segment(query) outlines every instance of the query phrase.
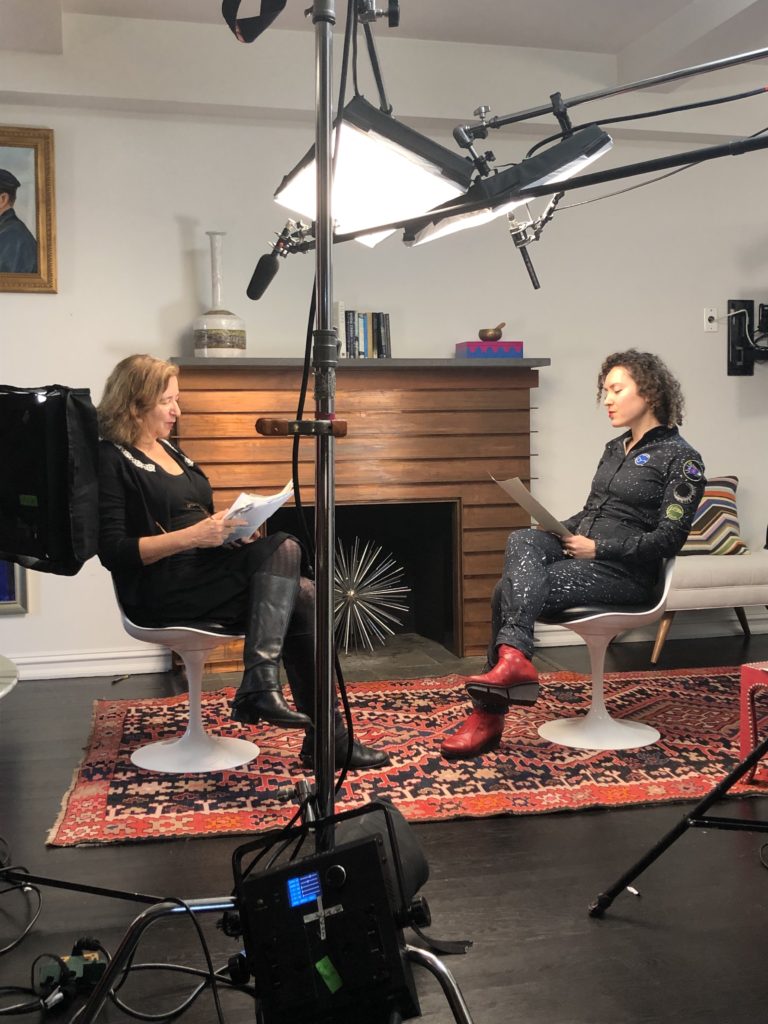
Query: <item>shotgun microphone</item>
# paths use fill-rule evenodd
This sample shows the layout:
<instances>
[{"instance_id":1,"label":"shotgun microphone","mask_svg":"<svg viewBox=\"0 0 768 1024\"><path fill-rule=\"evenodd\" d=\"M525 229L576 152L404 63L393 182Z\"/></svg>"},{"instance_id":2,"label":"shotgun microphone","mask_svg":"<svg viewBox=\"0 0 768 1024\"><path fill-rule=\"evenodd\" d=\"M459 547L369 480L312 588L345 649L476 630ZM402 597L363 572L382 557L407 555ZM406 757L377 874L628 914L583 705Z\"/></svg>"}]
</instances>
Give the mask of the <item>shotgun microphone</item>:
<instances>
[{"instance_id":1,"label":"shotgun microphone","mask_svg":"<svg viewBox=\"0 0 768 1024\"><path fill-rule=\"evenodd\" d=\"M259 259L246 291L248 298L254 300L260 299L275 276L279 268L279 260L277 255L273 252L264 255Z\"/></svg>"},{"instance_id":2,"label":"shotgun microphone","mask_svg":"<svg viewBox=\"0 0 768 1024\"><path fill-rule=\"evenodd\" d=\"M289 220L278 236L271 252L262 256L258 261L246 291L247 297L253 300L260 299L279 270L279 256L286 257L289 250L289 243L297 225L293 220Z\"/></svg>"}]
</instances>

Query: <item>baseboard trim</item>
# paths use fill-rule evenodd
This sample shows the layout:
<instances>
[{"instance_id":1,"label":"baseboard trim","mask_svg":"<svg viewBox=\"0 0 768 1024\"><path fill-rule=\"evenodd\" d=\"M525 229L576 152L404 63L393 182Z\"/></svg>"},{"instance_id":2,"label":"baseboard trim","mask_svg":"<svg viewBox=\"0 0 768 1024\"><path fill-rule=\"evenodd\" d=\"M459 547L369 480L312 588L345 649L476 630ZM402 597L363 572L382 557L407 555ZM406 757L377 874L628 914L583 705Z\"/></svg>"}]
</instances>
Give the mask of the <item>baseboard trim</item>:
<instances>
[{"instance_id":1,"label":"baseboard trim","mask_svg":"<svg viewBox=\"0 0 768 1024\"><path fill-rule=\"evenodd\" d=\"M140 649L101 650L78 652L58 652L39 655L22 655L15 657L11 654L7 655L17 668L20 681L33 680L143 674L167 671L171 666L171 658L167 648L146 644Z\"/></svg>"}]
</instances>

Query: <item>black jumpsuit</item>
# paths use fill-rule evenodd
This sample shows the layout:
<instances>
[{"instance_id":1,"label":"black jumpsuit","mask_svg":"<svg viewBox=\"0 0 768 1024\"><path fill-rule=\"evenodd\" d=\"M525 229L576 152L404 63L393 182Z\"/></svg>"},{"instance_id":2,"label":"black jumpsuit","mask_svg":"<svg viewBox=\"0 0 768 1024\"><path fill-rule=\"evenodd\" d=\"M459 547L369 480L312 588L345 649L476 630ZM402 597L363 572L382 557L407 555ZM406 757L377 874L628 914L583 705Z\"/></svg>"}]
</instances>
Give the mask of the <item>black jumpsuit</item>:
<instances>
[{"instance_id":1,"label":"black jumpsuit","mask_svg":"<svg viewBox=\"0 0 768 1024\"><path fill-rule=\"evenodd\" d=\"M677 428L653 427L627 454L624 443L632 437L629 431L607 444L596 471L584 509L563 522L570 531L593 539L596 545L595 559L576 559L566 556L557 536L532 528L514 531L508 538L503 575L492 597L492 635L488 653L489 665L495 664L498 644L511 645L530 657L533 652L533 629L537 617L584 604L640 604L649 600L658 578L662 560L676 555L684 543L706 484L701 456L680 435Z\"/></svg>"}]
</instances>

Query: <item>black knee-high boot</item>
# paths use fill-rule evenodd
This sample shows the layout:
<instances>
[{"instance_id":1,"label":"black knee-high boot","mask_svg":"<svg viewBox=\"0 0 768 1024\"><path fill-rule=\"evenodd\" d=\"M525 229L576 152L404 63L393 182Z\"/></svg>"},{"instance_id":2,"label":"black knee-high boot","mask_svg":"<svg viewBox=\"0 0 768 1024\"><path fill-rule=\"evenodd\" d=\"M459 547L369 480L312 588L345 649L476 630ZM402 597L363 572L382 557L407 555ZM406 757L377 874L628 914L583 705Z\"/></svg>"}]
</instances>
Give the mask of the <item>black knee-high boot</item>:
<instances>
[{"instance_id":1,"label":"black knee-high boot","mask_svg":"<svg viewBox=\"0 0 768 1024\"><path fill-rule=\"evenodd\" d=\"M255 724L262 719L270 723L289 728L300 728L312 723L307 714L292 711L283 698L278 673L278 665L284 643L285 634L292 616L298 588L298 578L257 573L252 580L244 649L245 673L232 705L232 719L248 724Z\"/></svg>"},{"instance_id":2,"label":"black knee-high boot","mask_svg":"<svg viewBox=\"0 0 768 1024\"><path fill-rule=\"evenodd\" d=\"M314 720L314 679L315 671L314 648L314 634L286 635L283 656L283 663L296 707ZM382 767L390 763L386 752L363 744L354 740L349 767L355 769ZM337 704L336 681L334 677L334 756L336 768L341 768L345 764L348 745L348 735L343 716ZM314 726L308 725L300 754L301 761L310 768L314 768Z\"/></svg>"}]
</instances>

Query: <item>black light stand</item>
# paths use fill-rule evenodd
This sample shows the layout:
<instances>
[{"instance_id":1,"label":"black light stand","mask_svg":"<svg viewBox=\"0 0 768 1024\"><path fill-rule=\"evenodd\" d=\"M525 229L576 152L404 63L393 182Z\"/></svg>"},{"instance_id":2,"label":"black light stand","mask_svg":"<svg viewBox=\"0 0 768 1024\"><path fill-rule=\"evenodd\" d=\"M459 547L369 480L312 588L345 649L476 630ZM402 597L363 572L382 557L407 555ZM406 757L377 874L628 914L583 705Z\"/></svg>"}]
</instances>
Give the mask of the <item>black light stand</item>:
<instances>
[{"instance_id":1,"label":"black light stand","mask_svg":"<svg viewBox=\"0 0 768 1024\"><path fill-rule=\"evenodd\" d=\"M728 793L732 786L754 767L768 751L768 736L687 814L611 886L604 892L600 893L588 908L589 916L600 917L621 892L629 888L631 882L653 863L679 838L690 828L710 828L739 831L768 832L768 821L730 817L707 816L705 812Z\"/></svg>"},{"instance_id":2,"label":"black light stand","mask_svg":"<svg viewBox=\"0 0 768 1024\"><path fill-rule=\"evenodd\" d=\"M315 0L311 14L315 28L316 184L315 254L316 258L316 328L313 334L312 363L314 372L315 420L290 422L262 421L256 428L263 433L307 434L316 437L315 493L315 789L308 805L302 801L304 823L310 822L315 839L315 857L307 859L301 880L312 878L318 889L327 885L332 892L339 876L344 876L345 897L343 913L350 914L362 876L355 858L360 851L343 843L334 857L336 821L348 816L334 814L335 750L334 738L333 667L335 656L333 601L335 546L335 438L346 435L346 423L335 418L335 405L338 338L331 326L333 221L331 207L332 179L332 156L331 49L335 10L334 0ZM385 976L416 961L438 978L457 1024L473 1024L456 979L432 952L404 944L396 935L406 922L392 910L377 914L383 934L389 931L394 942L385 958L382 942L381 970ZM270 927L264 911L283 898L285 875L297 872L295 865L290 872L280 868L255 878L257 892L270 894L267 898L240 895L239 909L246 938L258 949L259 933ZM296 924L295 916L281 906L272 923L276 940L286 941L289 923ZM393 1020L420 1014L414 992L412 1003L406 998ZM376 870L362 886L373 900ZM290 943L294 950L306 932L306 926L299 926ZM396 4L389 3L389 24L394 24ZM317 915L323 918L322 934L325 938L324 910L319 899ZM366 36L373 59L373 41L366 21ZM394 858L398 860L396 840L391 836ZM360 938L362 947L368 946L364 928ZM347 940L348 957L352 957L352 948ZM381 95L384 87L377 75ZM236 887L241 890L236 869Z\"/></svg>"},{"instance_id":3,"label":"black light stand","mask_svg":"<svg viewBox=\"0 0 768 1024\"><path fill-rule=\"evenodd\" d=\"M266 436L313 436L315 441L315 694L314 750L315 788L310 798L313 819L319 822L315 838L317 852L333 848L333 826L322 823L333 816L335 804L335 754L334 745L333 668L335 653L333 612L335 544L335 439L346 435L346 422L335 419L336 369L338 362L338 338L331 325L333 232L331 204L332 174L331 138L333 129L331 88L332 70L332 30L336 20L334 0L316 0L311 10L315 33L315 177L316 211L313 244L293 248L315 249L315 328L313 332L312 363L314 378L315 419L290 421L265 418L257 420L256 430Z\"/></svg>"},{"instance_id":4,"label":"black light stand","mask_svg":"<svg viewBox=\"0 0 768 1024\"><path fill-rule=\"evenodd\" d=\"M332 276L331 163L332 103L331 97L332 31L335 20L335 0L316 0L313 6L313 22L315 26L316 182L316 329L314 333L313 357L316 416L315 519L316 592L315 621L315 812L320 821L334 814L335 762L333 736L333 668L334 652L333 607L335 514L335 440L332 432L335 417L336 369L338 357L336 334L331 327ZM320 826L317 835L317 852L333 848L333 829Z\"/></svg>"}]
</instances>

